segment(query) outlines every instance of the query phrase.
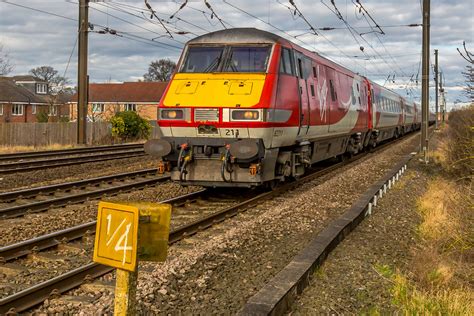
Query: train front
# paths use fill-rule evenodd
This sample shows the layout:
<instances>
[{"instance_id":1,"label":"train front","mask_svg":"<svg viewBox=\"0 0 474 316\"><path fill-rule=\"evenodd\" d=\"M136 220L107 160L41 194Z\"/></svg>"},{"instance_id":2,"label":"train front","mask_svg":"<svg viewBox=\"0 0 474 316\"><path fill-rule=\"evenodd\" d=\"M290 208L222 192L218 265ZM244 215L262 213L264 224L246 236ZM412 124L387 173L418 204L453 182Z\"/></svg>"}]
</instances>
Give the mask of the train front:
<instances>
[{"instance_id":1,"label":"train front","mask_svg":"<svg viewBox=\"0 0 474 316\"><path fill-rule=\"evenodd\" d=\"M158 121L163 137L149 141L146 145L146 151L161 158L159 165L160 172L170 171L172 180L179 181L184 185L196 184L206 186L237 186L246 187L257 186L274 178L276 154L270 149L273 130L268 121L269 112L277 69L276 40L270 34L252 29L233 29L220 31L204 35L190 41L186 44L176 71L159 105Z\"/></svg>"}]
</instances>

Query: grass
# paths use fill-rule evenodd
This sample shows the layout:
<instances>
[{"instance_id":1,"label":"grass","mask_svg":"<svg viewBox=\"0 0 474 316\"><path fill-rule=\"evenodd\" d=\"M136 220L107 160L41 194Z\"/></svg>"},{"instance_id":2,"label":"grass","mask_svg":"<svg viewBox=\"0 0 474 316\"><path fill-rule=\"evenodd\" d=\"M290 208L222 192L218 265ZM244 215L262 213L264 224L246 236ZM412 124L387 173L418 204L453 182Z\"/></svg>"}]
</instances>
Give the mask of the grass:
<instances>
[{"instance_id":1,"label":"grass","mask_svg":"<svg viewBox=\"0 0 474 316\"><path fill-rule=\"evenodd\" d=\"M420 217L420 223L416 231L418 243L412 249L413 255L407 271L399 271L396 267L380 264L373 266L378 274L392 283L391 289L392 303L405 315L474 315L474 210L472 188L472 173L465 173L472 168L472 148L466 149L464 145L473 141L459 138L460 144L452 136L464 135L466 128L458 125L449 127L441 132L437 148L431 155L433 163L422 167L423 171L429 174L437 174L428 181L426 193L417 200L416 211ZM379 315L378 309L370 309L364 314ZM471 123L472 119L460 119L458 121ZM455 159L467 162L457 166ZM468 114L472 117L473 110L471 107Z\"/></svg>"},{"instance_id":2,"label":"grass","mask_svg":"<svg viewBox=\"0 0 474 316\"><path fill-rule=\"evenodd\" d=\"M473 315L474 309L474 296L472 290L463 288L457 289L423 290L419 290L412 284L402 274L396 273L392 278L394 282L392 290L393 300L394 304L400 307L405 315Z\"/></svg>"},{"instance_id":3,"label":"grass","mask_svg":"<svg viewBox=\"0 0 474 316\"><path fill-rule=\"evenodd\" d=\"M438 177L430 181L426 193L418 200L417 211L422 219L417 232L420 242L414 254L409 273L410 279L399 271L393 272L389 266L380 265L375 267L379 273L393 282L392 291L393 303L401 309L405 315L474 315L474 292L472 286L472 279L474 263L472 254L473 252L474 238L472 230L474 226L472 202L470 196L469 186L459 184L453 181Z\"/></svg>"}]
</instances>

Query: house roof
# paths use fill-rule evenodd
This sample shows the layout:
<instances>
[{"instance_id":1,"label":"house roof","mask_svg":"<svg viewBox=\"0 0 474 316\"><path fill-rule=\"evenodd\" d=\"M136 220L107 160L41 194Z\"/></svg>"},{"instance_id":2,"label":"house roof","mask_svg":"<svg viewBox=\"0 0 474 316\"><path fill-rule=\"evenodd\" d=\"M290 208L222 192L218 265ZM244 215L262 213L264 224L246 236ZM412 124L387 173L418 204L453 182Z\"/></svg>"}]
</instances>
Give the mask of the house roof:
<instances>
[{"instance_id":1,"label":"house roof","mask_svg":"<svg viewBox=\"0 0 474 316\"><path fill-rule=\"evenodd\" d=\"M37 95L26 88L20 85L15 84L15 82L4 77L0 77L0 102L11 102L34 103L43 103L47 105L48 101L45 97Z\"/></svg>"},{"instance_id":2,"label":"house roof","mask_svg":"<svg viewBox=\"0 0 474 316\"><path fill-rule=\"evenodd\" d=\"M159 102L167 86L168 82L125 82L123 83L95 83L89 84L89 102L119 102L142 103L150 102L157 103ZM77 93L71 97L71 102L77 102Z\"/></svg>"},{"instance_id":3,"label":"house roof","mask_svg":"<svg viewBox=\"0 0 474 316\"><path fill-rule=\"evenodd\" d=\"M22 82L35 82L46 83L46 81L32 75L16 75L18 76L6 77L1 77L3 78L17 82L17 81Z\"/></svg>"}]
</instances>

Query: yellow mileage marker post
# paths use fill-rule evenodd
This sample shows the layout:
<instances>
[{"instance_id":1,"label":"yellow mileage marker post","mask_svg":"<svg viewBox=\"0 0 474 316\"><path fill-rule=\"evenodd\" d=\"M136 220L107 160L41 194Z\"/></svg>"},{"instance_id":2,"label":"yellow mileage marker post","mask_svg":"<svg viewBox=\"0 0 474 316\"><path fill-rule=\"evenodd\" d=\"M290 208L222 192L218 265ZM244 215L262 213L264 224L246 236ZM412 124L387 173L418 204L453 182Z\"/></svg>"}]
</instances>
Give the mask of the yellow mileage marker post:
<instances>
[{"instance_id":1,"label":"yellow mileage marker post","mask_svg":"<svg viewBox=\"0 0 474 316\"><path fill-rule=\"evenodd\" d=\"M171 215L171 205L167 204L141 203L120 203L100 202L99 205L93 261L116 268L116 281L114 315L134 315L136 311L136 287L138 272L138 259L146 261L166 261L169 233L169 227Z\"/></svg>"}]
</instances>

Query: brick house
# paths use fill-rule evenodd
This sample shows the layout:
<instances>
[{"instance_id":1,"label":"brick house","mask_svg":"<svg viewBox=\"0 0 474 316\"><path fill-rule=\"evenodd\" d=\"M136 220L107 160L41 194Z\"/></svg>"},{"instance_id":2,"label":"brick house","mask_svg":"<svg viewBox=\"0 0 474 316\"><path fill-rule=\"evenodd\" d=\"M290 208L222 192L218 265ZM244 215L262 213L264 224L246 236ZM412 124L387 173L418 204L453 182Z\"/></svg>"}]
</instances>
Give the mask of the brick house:
<instances>
[{"instance_id":1,"label":"brick house","mask_svg":"<svg viewBox=\"0 0 474 316\"><path fill-rule=\"evenodd\" d=\"M69 108L63 105L67 102L65 95L50 95L48 87L48 83L36 77L27 75L28 76L18 76L8 77L0 76L0 123L7 123L9 122L16 123L37 122L39 117L41 116L48 121L58 121L61 117L68 118L69 114Z\"/></svg>"},{"instance_id":2,"label":"brick house","mask_svg":"<svg viewBox=\"0 0 474 316\"><path fill-rule=\"evenodd\" d=\"M98 121L110 119L116 113L122 111L136 111L142 117L148 120L157 120L157 106L167 86L167 82L126 82L122 83L95 83L89 84L88 117L90 121ZM75 94L69 103L70 107L70 117L73 121L77 119L77 94Z\"/></svg>"}]
</instances>

